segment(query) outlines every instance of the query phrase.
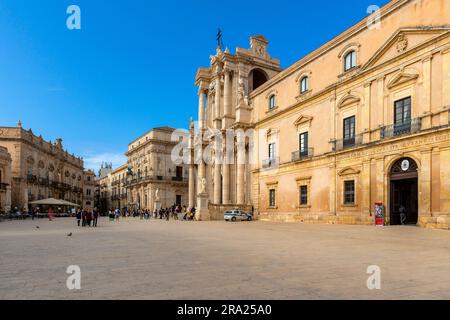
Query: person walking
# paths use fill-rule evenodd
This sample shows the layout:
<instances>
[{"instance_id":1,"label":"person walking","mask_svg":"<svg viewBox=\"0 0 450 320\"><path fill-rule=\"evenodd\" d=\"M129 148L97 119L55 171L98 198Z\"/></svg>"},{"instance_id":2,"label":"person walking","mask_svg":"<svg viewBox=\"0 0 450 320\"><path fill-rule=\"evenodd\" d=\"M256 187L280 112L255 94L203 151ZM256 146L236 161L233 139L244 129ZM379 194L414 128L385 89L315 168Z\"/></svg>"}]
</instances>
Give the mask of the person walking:
<instances>
[{"instance_id":1,"label":"person walking","mask_svg":"<svg viewBox=\"0 0 450 320\"><path fill-rule=\"evenodd\" d=\"M95 209L94 208L93 215L93 227L95 227L96 228L98 224L98 220L99 216L98 211Z\"/></svg>"},{"instance_id":2,"label":"person walking","mask_svg":"<svg viewBox=\"0 0 450 320\"><path fill-rule=\"evenodd\" d=\"M78 227L80 227L82 216L81 210L78 210L76 214L77 223Z\"/></svg>"},{"instance_id":3,"label":"person walking","mask_svg":"<svg viewBox=\"0 0 450 320\"><path fill-rule=\"evenodd\" d=\"M116 209L115 218L116 218L116 222L120 222L119 221L121 214L120 209Z\"/></svg>"},{"instance_id":4,"label":"person walking","mask_svg":"<svg viewBox=\"0 0 450 320\"><path fill-rule=\"evenodd\" d=\"M87 217L87 214L86 209L83 209L81 216L82 214L82 227L85 227L87 222L86 215Z\"/></svg>"},{"instance_id":5,"label":"person walking","mask_svg":"<svg viewBox=\"0 0 450 320\"><path fill-rule=\"evenodd\" d=\"M406 208L402 205L401 207L400 205L399 211L400 215L401 225L405 225L406 224L407 216L406 212Z\"/></svg>"},{"instance_id":6,"label":"person walking","mask_svg":"<svg viewBox=\"0 0 450 320\"><path fill-rule=\"evenodd\" d=\"M86 217L87 223L88 226L91 227L92 217L92 212L90 209L87 213Z\"/></svg>"},{"instance_id":7,"label":"person walking","mask_svg":"<svg viewBox=\"0 0 450 320\"><path fill-rule=\"evenodd\" d=\"M49 208L48 213L48 217L49 221L52 221L53 219L53 212L51 208Z\"/></svg>"}]
</instances>

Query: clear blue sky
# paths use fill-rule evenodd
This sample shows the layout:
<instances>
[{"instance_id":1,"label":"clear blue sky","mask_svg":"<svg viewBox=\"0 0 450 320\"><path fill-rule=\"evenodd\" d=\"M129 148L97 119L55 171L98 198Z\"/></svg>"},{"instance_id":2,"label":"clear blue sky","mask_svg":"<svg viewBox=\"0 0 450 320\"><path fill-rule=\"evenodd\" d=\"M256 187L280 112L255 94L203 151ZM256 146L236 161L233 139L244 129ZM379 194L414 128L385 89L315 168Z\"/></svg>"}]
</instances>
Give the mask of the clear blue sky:
<instances>
[{"instance_id":1,"label":"clear blue sky","mask_svg":"<svg viewBox=\"0 0 450 320\"><path fill-rule=\"evenodd\" d=\"M14 126L20 118L24 126L52 141L59 137L63 138L65 146L69 151L85 158L87 167L97 168L99 161L112 161L115 167L125 160L123 154L130 142L153 127L169 125L179 128L187 127L189 118L197 113L197 94L194 78L198 66L209 66L209 55L215 52L215 35L219 26L224 31L224 43L233 53L236 47L248 47L249 35L262 34L271 41L269 51L272 56L280 59L284 68L290 65L366 16L367 7L372 4L383 6L388 0L295 1L291 0L265 1L206 1L202 0L182 1L118 0L0 0L0 126ZM82 29L71 31L66 28L66 8L73 3L81 7Z\"/></svg>"}]
</instances>

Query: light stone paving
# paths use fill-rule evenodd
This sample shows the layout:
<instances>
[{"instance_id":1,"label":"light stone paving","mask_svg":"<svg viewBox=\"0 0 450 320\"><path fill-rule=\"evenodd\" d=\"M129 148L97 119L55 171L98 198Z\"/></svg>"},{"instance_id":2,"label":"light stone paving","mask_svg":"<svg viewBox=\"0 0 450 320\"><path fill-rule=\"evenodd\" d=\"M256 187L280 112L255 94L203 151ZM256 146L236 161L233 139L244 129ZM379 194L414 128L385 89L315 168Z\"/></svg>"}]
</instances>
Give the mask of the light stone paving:
<instances>
[{"instance_id":1,"label":"light stone paving","mask_svg":"<svg viewBox=\"0 0 450 320\"><path fill-rule=\"evenodd\" d=\"M450 299L450 232L441 230L429 230L413 227L393 227L381 228L362 226L281 224L260 222L250 223L151 221L130 220L112 223L103 218L98 229L81 229L76 227L73 219L59 219L53 222L43 220L6 222L0 223L0 299L305 299ZM82 290L70 292L66 287L68 265L80 265L82 274ZM382 271L382 290L368 291L366 270L369 265L379 265ZM66 237L72 231L73 237Z\"/></svg>"}]
</instances>

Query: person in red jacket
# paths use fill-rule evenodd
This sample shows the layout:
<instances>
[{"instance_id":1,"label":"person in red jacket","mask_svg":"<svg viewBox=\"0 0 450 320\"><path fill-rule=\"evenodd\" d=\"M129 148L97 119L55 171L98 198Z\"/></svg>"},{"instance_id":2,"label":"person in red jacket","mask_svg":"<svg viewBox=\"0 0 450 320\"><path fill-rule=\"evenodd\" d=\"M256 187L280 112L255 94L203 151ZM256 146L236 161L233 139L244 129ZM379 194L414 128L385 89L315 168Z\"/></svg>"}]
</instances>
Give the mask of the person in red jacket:
<instances>
[{"instance_id":1,"label":"person in red jacket","mask_svg":"<svg viewBox=\"0 0 450 320\"><path fill-rule=\"evenodd\" d=\"M49 221L52 221L53 219L53 212L51 208L49 208L48 213L48 217Z\"/></svg>"}]
</instances>

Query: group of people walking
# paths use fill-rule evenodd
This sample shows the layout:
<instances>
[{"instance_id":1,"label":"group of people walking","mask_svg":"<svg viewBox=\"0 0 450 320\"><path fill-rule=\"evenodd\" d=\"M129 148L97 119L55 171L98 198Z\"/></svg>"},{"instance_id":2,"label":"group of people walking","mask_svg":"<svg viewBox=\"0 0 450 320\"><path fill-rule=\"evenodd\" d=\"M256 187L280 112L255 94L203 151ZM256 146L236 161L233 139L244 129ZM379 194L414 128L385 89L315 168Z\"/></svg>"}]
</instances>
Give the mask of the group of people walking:
<instances>
[{"instance_id":1,"label":"group of people walking","mask_svg":"<svg viewBox=\"0 0 450 320\"><path fill-rule=\"evenodd\" d=\"M84 209L82 210L78 210L76 214L77 223L78 227L87 227L85 226L92 227L97 227L98 225L99 212L96 209L92 210Z\"/></svg>"},{"instance_id":2,"label":"group of people walking","mask_svg":"<svg viewBox=\"0 0 450 320\"><path fill-rule=\"evenodd\" d=\"M170 219L177 220L193 220L195 216L195 208L188 210L186 206L177 205L173 205L172 207L163 208L159 209L155 209L153 212L148 210L136 210L129 212L125 210L116 209L115 211L110 210L109 215L110 221L119 221L121 217L125 218L130 216L135 217L140 217L141 220L148 220L152 218L156 220L156 219L165 220L169 221Z\"/></svg>"}]
</instances>

